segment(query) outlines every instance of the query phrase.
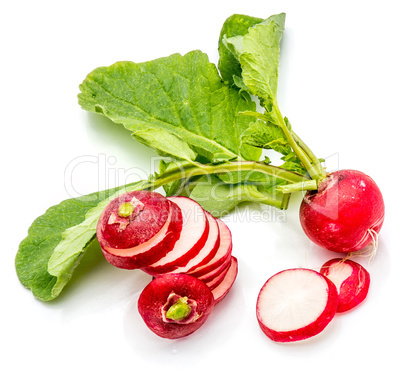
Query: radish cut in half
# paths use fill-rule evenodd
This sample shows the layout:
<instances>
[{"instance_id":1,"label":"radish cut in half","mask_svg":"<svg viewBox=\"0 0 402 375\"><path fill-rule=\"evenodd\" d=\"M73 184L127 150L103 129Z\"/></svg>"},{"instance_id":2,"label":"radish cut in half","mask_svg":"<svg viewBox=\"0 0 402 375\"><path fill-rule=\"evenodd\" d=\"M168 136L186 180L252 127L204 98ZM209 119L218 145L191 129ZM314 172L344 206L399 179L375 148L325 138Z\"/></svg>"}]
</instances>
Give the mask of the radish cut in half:
<instances>
[{"instance_id":1,"label":"radish cut in half","mask_svg":"<svg viewBox=\"0 0 402 375\"><path fill-rule=\"evenodd\" d=\"M370 276L367 270L359 264L351 260L347 259L336 258L330 260L323 265L320 271L320 273L329 278L334 283L337 288L339 296L338 299L338 306L337 313L349 311L361 303L366 297L368 293L370 282Z\"/></svg>"},{"instance_id":2,"label":"radish cut in half","mask_svg":"<svg viewBox=\"0 0 402 375\"><path fill-rule=\"evenodd\" d=\"M219 228L220 236L220 242L219 247L215 255L209 262L202 266L198 267L194 267L187 272L196 277L200 277L216 269L223 264L230 258L232 250L232 236L230 230L226 224L220 219L216 219Z\"/></svg>"},{"instance_id":3,"label":"radish cut in half","mask_svg":"<svg viewBox=\"0 0 402 375\"><path fill-rule=\"evenodd\" d=\"M232 256L231 259L231 264L229 269L224 278L212 291L215 300L215 304L219 303L228 293L234 283L238 273L238 263L237 258L236 258Z\"/></svg>"},{"instance_id":4,"label":"radish cut in half","mask_svg":"<svg viewBox=\"0 0 402 375\"><path fill-rule=\"evenodd\" d=\"M128 269L135 269L143 267L153 263L160 259L173 249L174 245L179 238L182 227L182 214L180 208L172 202L169 202L169 210L166 220L157 232L150 236L143 242L133 241L136 245L125 248L116 248L110 245L110 242L106 239L104 234L106 230L104 225L121 225L117 223L107 224L106 218L101 218L98 223L97 232L97 237L101 246L102 253L107 261L111 264L119 268ZM128 224L125 231L117 232L113 235L123 237L134 233ZM142 225L146 226L147 217L144 215L141 219L145 221ZM126 238L124 241L128 241Z\"/></svg>"},{"instance_id":5,"label":"radish cut in half","mask_svg":"<svg viewBox=\"0 0 402 375\"><path fill-rule=\"evenodd\" d=\"M183 221L183 226L179 238L176 242L172 250L162 258L156 262L144 268L143 271L153 276L157 276L163 273L169 273L176 270L177 268L185 266L189 261L197 255L205 244L208 237L209 229L209 223L205 212L199 204L190 198L178 196L176 197L169 197L169 200L176 204L181 209Z\"/></svg>"},{"instance_id":6,"label":"radish cut in half","mask_svg":"<svg viewBox=\"0 0 402 375\"><path fill-rule=\"evenodd\" d=\"M175 339L187 336L193 333L204 324L212 310L214 305L214 298L212 293L205 283L191 276L184 274L166 274L152 280L143 290L138 300L138 310L145 323L152 332L161 337L169 339Z\"/></svg>"},{"instance_id":7,"label":"radish cut in half","mask_svg":"<svg viewBox=\"0 0 402 375\"><path fill-rule=\"evenodd\" d=\"M171 273L188 273L190 269L199 267L209 262L215 255L219 247L220 241L220 236L219 229L217 221L209 212L205 212L208 220L209 226L209 232L208 237L205 244L197 255L188 262L186 266L177 268Z\"/></svg>"},{"instance_id":8,"label":"radish cut in half","mask_svg":"<svg viewBox=\"0 0 402 375\"><path fill-rule=\"evenodd\" d=\"M292 342L307 339L320 333L329 323L333 318L337 310L338 296L336 287L329 279L317 272L309 269L299 268L282 271L269 278L260 291L258 296L256 309L258 322L263 332L272 340L278 342Z\"/></svg>"}]
</instances>

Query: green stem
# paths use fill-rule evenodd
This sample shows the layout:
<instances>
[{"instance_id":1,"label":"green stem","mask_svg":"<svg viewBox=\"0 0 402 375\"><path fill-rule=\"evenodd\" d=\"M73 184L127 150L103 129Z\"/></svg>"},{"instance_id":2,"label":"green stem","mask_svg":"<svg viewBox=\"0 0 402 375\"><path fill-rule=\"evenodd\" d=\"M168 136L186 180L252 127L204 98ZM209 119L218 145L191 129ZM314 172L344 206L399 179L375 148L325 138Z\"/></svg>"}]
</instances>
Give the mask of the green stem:
<instances>
[{"instance_id":1,"label":"green stem","mask_svg":"<svg viewBox=\"0 0 402 375\"><path fill-rule=\"evenodd\" d=\"M275 100L272 106L272 111L275 117L278 121L277 125L281 128L284 134L287 141L291 147L306 169L311 178L316 180L320 179L320 175L319 171L317 171L316 167L312 164L309 158L299 145L297 143L293 137L290 131L286 125L285 121L281 113Z\"/></svg>"},{"instance_id":2,"label":"green stem","mask_svg":"<svg viewBox=\"0 0 402 375\"><path fill-rule=\"evenodd\" d=\"M228 162L217 165L208 165L196 163L192 163L182 164L162 174L152 182L152 188L155 189L164 185L180 179L189 179L196 176L211 174L219 174L242 171L256 171L270 175L287 181L291 183L295 183L309 180L309 179L297 173L278 167L255 161L238 161L234 162Z\"/></svg>"},{"instance_id":3,"label":"green stem","mask_svg":"<svg viewBox=\"0 0 402 375\"><path fill-rule=\"evenodd\" d=\"M320 179L324 179L327 175L324 168L323 168L321 163L315 155L311 150L302 140L296 133L292 130L291 134L295 140L310 159L313 165L318 172L319 178Z\"/></svg>"},{"instance_id":4,"label":"green stem","mask_svg":"<svg viewBox=\"0 0 402 375\"><path fill-rule=\"evenodd\" d=\"M297 183L278 186L278 191L279 189L282 193L287 194L292 193L298 191L317 190L318 188L317 180L307 180L309 181L305 181Z\"/></svg>"}]
</instances>

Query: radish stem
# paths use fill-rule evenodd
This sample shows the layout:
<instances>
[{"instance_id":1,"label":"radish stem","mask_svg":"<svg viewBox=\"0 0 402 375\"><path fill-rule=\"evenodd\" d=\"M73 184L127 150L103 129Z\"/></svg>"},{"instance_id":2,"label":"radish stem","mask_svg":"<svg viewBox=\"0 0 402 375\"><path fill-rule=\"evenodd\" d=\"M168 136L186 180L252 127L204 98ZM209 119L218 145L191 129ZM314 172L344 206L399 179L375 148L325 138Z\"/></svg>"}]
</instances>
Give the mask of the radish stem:
<instances>
[{"instance_id":1,"label":"radish stem","mask_svg":"<svg viewBox=\"0 0 402 375\"><path fill-rule=\"evenodd\" d=\"M274 100L272 104L272 108L271 112L276 120L277 125L281 128L288 143L291 147L306 169L311 178L316 180L320 179L320 172L316 168L310 161L308 156L303 150L297 143L293 137L291 132L286 125L285 121L278 107L276 100ZM267 107L266 109L268 112L269 110Z\"/></svg>"}]
</instances>

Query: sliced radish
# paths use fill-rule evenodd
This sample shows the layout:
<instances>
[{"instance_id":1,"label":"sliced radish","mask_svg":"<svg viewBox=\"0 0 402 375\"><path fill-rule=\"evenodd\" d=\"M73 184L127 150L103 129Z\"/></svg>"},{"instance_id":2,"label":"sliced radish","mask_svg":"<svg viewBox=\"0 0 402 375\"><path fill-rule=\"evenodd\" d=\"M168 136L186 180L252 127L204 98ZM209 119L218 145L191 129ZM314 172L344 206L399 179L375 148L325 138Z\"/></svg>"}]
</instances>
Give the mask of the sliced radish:
<instances>
[{"instance_id":1,"label":"sliced radish","mask_svg":"<svg viewBox=\"0 0 402 375\"><path fill-rule=\"evenodd\" d=\"M228 272L231 264L229 261L227 264L219 274L213 279L207 282L206 283L208 287L212 290L216 288L223 280Z\"/></svg>"},{"instance_id":2,"label":"sliced radish","mask_svg":"<svg viewBox=\"0 0 402 375\"><path fill-rule=\"evenodd\" d=\"M229 269L224 278L212 291L215 300L215 304L219 303L229 292L236 279L238 271L238 263L237 258L236 258L232 256L231 259L231 264Z\"/></svg>"},{"instance_id":3,"label":"sliced radish","mask_svg":"<svg viewBox=\"0 0 402 375\"><path fill-rule=\"evenodd\" d=\"M366 297L368 293L370 282L370 276L367 270L359 264L351 260L347 259L336 258L328 261L321 268L320 273L329 278L334 283L337 288L339 296L338 301L338 307L337 312L345 312L359 305Z\"/></svg>"},{"instance_id":4,"label":"sliced radish","mask_svg":"<svg viewBox=\"0 0 402 375\"><path fill-rule=\"evenodd\" d=\"M188 262L185 266L176 268L176 269L170 273L188 273L190 269L196 268L201 266L209 262L215 255L219 247L220 243L220 234L218 225L217 221L209 212L205 212L208 220L209 226L209 230L208 237L205 244L197 255Z\"/></svg>"},{"instance_id":5,"label":"sliced radish","mask_svg":"<svg viewBox=\"0 0 402 375\"><path fill-rule=\"evenodd\" d=\"M338 298L336 287L329 279L317 272L309 269L298 268L282 271L269 278L262 288L258 296L256 309L258 322L263 332L272 340L278 342L292 342L309 338L321 332L333 318L337 310Z\"/></svg>"},{"instance_id":6,"label":"sliced radish","mask_svg":"<svg viewBox=\"0 0 402 375\"><path fill-rule=\"evenodd\" d=\"M142 209L141 215L138 215L126 225L124 229L120 230L116 229L121 225L113 218L112 222L109 220L112 214L117 209L103 212L97 226L97 237L106 260L114 266L125 269L133 269L140 268L153 263L164 257L167 253L173 249L175 243L179 238L183 223L181 210L177 205L167 200L169 209L166 219L160 228L151 225L153 229L145 235L146 230L141 227L147 226L147 221L152 221L152 217L150 213L147 214L146 208ZM123 244L130 247L122 248L116 247L118 243ZM139 228L141 238L136 237L136 228ZM112 233L117 237L122 237L122 239L112 239ZM145 208L149 202L143 200ZM153 232L156 228L160 229L154 234ZM129 246L131 242L134 246ZM152 215L156 214L153 211Z\"/></svg>"},{"instance_id":7,"label":"sliced radish","mask_svg":"<svg viewBox=\"0 0 402 375\"><path fill-rule=\"evenodd\" d=\"M180 236L174 245L173 249L162 258L156 262L148 266L143 268L143 271L154 276L174 271L179 267L183 267L193 258L197 255L205 244L208 237L209 229L209 223L205 212L199 204L190 198L178 196L176 197L169 197L169 200L178 205L181 210L183 219L183 225Z\"/></svg>"},{"instance_id":8,"label":"sliced radish","mask_svg":"<svg viewBox=\"0 0 402 375\"><path fill-rule=\"evenodd\" d=\"M218 249L215 255L209 262L202 266L198 267L194 267L187 272L196 277L200 277L216 269L226 261L230 258L232 250L232 236L230 230L226 224L220 219L216 219L218 224L220 235L220 244Z\"/></svg>"},{"instance_id":9,"label":"sliced radish","mask_svg":"<svg viewBox=\"0 0 402 375\"><path fill-rule=\"evenodd\" d=\"M203 275L200 275L198 278L203 281L205 282L209 282L214 279L218 276L222 274L230 265L231 260L231 256L229 256L226 261L211 271Z\"/></svg>"}]
</instances>

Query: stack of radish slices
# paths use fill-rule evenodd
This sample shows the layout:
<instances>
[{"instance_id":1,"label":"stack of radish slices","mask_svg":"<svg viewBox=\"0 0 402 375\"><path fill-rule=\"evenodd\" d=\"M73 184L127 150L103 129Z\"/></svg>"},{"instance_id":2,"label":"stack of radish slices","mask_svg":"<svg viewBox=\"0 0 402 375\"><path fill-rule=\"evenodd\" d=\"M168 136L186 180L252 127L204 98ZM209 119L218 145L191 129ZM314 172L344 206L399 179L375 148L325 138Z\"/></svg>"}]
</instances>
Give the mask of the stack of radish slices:
<instances>
[{"instance_id":1,"label":"stack of radish slices","mask_svg":"<svg viewBox=\"0 0 402 375\"><path fill-rule=\"evenodd\" d=\"M236 278L238 268L237 259L232 256L232 238L230 230L224 222L214 217L202 208L198 203L187 197L165 197L159 193L147 191L134 191L123 194L111 201L101 214L97 228L97 237L106 260L114 266L125 269L140 269L159 280L158 285L162 282L179 284L170 286L166 289L175 290L175 294L181 302L190 296L180 295L180 283L187 279L187 285L200 286L198 282L188 283L188 277L196 279L206 285L211 292L214 305L222 300L229 291ZM189 320L185 319L181 322L169 322L178 325L189 324ZM186 278L170 276L184 273ZM149 299L140 298L140 301L154 302ZM153 331L163 337L163 333ZM146 311L142 305L140 311Z\"/></svg>"}]
</instances>

